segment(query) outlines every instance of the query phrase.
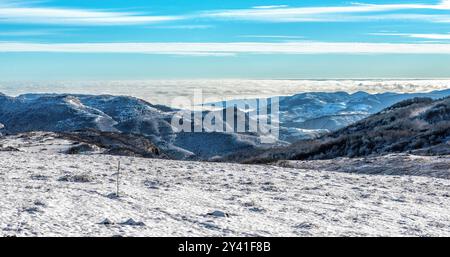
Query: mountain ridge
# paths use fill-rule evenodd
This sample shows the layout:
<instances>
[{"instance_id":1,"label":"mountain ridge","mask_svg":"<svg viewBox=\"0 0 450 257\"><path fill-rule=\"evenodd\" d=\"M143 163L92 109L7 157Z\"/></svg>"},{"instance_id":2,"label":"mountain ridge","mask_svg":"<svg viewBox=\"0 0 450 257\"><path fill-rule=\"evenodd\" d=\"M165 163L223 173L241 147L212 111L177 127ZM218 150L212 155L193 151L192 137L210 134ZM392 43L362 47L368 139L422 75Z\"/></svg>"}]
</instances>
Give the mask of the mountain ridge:
<instances>
[{"instance_id":1,"label":"mountain ridge","mask_svg":"<svg viewBox=\"0 0 450 257\"><path fill-rule=\"evenodd\" d=\"M258 134L248 132L240 133L175 133L171 123L172 116L180 110L161 105L155 105L135 97L110 95L62 94L24 94L13 98L0 93L0 124L5 125L0 130L1 134L13 134L36 131L44 131L64 133L87 130L96 130L102 132L114 133L118 136L126 137L130 134L140 135L147 139L161 151L171 158L176 159L190 159L213 160L237 153L243 150L251 152L261 148L266 149L283 145L288 145L302 139L313 139L347 126L367 117L376 111L400 100L418 96L436 98L450 95L450 89L426 93L408 94L389 93L371 94L362 91L353 93L340 92L328 93L322 92L297 94L292 96L279 98L280 108L280 141L266 145L261 143ZM206 111L201 114L203 118L210 112ZM232 100L230 104L240 100Z\"/></svg>"},{"instance_id":2,"label":"mountain ridge","mask_svg":"<svg viewBox=\"0 0 450 257\"><path fill-rule=\"evenodd\" d=\"M315 139L299 141L286 147L275 148L270 150L254 152L245 156L238 154L229 156L225 159L249 163L264 163L282 160L310 160L333 159L339 157L346 157L351 158L404 152L423 155L450 155L450 97L434 100L430 98L416 98L405 100L344 128L327 134Z\"/></svg>"}]
</instances>

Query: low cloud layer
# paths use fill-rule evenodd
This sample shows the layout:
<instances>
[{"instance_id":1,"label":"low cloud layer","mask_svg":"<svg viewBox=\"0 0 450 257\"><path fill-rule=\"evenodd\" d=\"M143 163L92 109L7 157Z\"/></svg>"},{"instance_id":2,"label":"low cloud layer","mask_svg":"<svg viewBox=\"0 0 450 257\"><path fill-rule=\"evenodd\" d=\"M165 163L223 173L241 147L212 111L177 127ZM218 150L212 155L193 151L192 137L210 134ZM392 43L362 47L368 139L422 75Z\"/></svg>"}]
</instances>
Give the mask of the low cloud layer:
<instances>
[{"instance_id":1,"label":"low cloud layer","mask_svg":"<svg viewBox=\"0 0 450 257\"><path fill-rule=\"evenodd\" d=\"M182 96L191 99L195 90L201 89L205 102L211 102L235 99L293 95L304 92L330 92L341 91L350 92L365 91L370 93L391 92L427 92L435 90L441 90L450 88L450 80L236 80L228 79L226 80L150 80L128 81L66 81L36 82L0 82L0 93L16 96L20 94L33 92L99 94L129 95L141 98L153 103L171 105L174 98Z\"/></svg>"}]
</instances>

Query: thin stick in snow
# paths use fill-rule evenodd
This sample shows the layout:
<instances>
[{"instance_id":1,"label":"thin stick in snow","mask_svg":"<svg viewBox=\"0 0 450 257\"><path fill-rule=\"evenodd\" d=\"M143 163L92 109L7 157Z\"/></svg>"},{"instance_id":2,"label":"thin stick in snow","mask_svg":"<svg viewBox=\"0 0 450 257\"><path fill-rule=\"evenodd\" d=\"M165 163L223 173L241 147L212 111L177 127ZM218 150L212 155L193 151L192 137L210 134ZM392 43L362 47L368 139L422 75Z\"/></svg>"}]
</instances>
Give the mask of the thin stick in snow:
<instances>
[{"instance_id":1,"label":"thin stick in snow","mask_svg":"<svg viewBox=\"0 0 450 257\"><path fill-rule=\"evenodd\" d=\"M120 172L120 159L118 162L117 175L116 183L117 182L116 188L117 186L116 191L116 196L119 197L119 182L120 176L119 178Z\"/></svg>"}]
</instances>

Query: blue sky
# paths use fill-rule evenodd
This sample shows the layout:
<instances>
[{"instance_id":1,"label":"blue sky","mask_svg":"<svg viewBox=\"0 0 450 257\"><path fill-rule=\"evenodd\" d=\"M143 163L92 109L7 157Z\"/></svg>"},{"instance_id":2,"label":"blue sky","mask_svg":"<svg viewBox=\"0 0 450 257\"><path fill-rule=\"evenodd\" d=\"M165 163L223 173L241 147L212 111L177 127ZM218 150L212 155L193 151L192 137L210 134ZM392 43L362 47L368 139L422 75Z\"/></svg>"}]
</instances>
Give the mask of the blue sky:
<instances>
[{"instance_id":1,"label":"blue sky","mask_svg":"<svg viewBox=\"0 0 450 257\"><path fill-rule=\"evenodd\" d=\"M196 1L174 0L75 0L26 1L0 0L0 80L105 79L249 78L450 78L450 0L438 1L430 0L364 1L366 2L316 0L312 1L270 0L261 1L243 0L212 0Z\"/></svg>"}]
</instances>

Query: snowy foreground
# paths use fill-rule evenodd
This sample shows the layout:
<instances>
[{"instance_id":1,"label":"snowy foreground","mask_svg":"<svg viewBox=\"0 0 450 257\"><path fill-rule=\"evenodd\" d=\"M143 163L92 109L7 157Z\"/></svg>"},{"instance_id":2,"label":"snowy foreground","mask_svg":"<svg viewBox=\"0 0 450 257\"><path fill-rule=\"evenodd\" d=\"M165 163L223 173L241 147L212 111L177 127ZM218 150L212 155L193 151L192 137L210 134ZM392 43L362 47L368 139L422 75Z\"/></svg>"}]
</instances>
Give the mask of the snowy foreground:
<instances>
[{"instance_id":1,"label":"snowy foreground","mask_svg":"<svg viewBox=\"0 0 450 257\"><path fill-rule=\"evenodd\" d=\"M52 153L0 152L0 236L7 236L408 236L450 236L450 180L425 176L350 174L350 173L311 169L312 165L305 165L309 169L217 163L188 162L101 155L68 155ZM120 158L122 169L120 175L120 198L115 198L117 162ZM411 158L411 162L432 162L435 157Z\"/></svg>"}]
</instances>

